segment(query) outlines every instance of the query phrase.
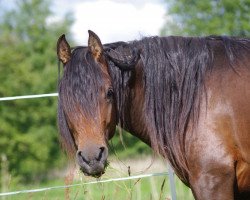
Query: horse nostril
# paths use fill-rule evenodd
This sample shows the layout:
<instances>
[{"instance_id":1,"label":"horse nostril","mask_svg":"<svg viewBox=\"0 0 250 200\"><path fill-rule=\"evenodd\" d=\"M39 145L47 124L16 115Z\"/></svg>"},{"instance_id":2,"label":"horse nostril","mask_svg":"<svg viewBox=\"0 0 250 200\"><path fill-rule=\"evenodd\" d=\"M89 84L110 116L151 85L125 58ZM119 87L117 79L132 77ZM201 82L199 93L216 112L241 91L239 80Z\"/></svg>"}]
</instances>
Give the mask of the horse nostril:
<instances>
[{"instance_id":1,"label":"horse nostril","mask_svg":"<svg viewBox=\"0 0 250 200\"><path fill-rule=\"evenodd\" d=\"M90 162L82 155L82 151L78 151L77 153L78 159L79 159L88 164L89 166Z\"/></svg>"},{"instance_id":2,"label":"horse nostril","mask_svg":"<svg viewBox=\"0 0 250 200\"><path fill-rule=\"evenodd\" d=\"M101 147L99 148L100 150L98 157L97 156L96 160L99 161L102 159L104 151L105 151L105 147Z\"/></svg>"}]
</instances>

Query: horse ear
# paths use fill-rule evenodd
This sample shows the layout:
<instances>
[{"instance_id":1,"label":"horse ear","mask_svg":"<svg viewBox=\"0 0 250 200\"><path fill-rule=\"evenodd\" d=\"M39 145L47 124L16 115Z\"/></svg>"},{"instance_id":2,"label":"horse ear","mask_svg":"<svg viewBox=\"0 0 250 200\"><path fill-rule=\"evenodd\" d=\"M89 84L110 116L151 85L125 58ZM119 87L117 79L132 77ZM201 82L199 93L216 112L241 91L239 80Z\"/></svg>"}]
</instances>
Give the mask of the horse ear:
<instances>
[{"instance_id":1,"label":"horse ear","mask_svg":"<svg viewBox=\"0 0 250 200\"><path fill-rule=\"evenodd\" d=\"M70 60L71 56L71 50L69 45L66 39L64 34L60 36L57 42L57 55L60 61L62 61L63 64L65 64Z\"/></svg>"},{"instance_id":2,"label":"horse ear","mask_svg":"<svg viewBox=\"0 0 250 200\"><path fill-rule=\"evenodd\" d=\"M101 42L99 38L93 31L89 30L88 31L89 35L88 42L88 47L94 58L98 61L100 61L100 59L103 53L103 47Z\"/></svg>"}]
</instances>

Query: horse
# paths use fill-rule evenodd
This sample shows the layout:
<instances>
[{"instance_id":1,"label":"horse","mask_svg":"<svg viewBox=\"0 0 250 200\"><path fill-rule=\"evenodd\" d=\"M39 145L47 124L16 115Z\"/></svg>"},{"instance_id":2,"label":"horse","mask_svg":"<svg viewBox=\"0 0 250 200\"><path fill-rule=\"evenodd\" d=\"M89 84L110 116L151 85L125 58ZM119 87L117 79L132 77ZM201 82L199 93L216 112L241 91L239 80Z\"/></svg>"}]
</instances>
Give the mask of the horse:
<instances>
[{"instance_id":1,"label":"horse","mask_svg":"<svg viewBox=\"0 0 250 200\"><path fill-rule=\"evenodd\" d=\"M88 45L71 48L64 35L59 38L57 44L57 51L58 59L63 65L63 74L59 81L58 94L58 123L62 145L71 159L75 158L82 172L86 175L100 177L105 171L107 165L108 149L108 140L114 136L116 126L119 126L132 134L148 145L170 163L178 177L191 189L195 199L200 200L208 199L214 200L250 199L250 39L224 36L188 37L175 36L159 37L147 37L128 42L118 42L103 44L100 39L94 32L89 30Z\"/></svg>"}]
</instances>

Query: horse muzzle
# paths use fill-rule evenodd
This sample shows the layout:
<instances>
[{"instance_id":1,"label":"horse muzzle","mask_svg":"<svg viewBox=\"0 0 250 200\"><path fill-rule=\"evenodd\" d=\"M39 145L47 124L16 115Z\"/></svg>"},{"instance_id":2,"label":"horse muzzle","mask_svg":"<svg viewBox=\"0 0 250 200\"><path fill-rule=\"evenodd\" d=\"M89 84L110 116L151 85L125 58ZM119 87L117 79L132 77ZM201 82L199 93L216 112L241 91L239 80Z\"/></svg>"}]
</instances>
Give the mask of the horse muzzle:
<instances>
[{"instance_id":1,"label":"horse muzzle","mask_svg":"<svg viewBox=\"0 0 250 200\"><path fill-rule=\"evenodd\" d=\"M103 146L99 147L91 145L89 148L86 148L86 147L81 150L78 150L76 156L77 161L80 167L80 169L84 174L88 176L99 177L103 174L105 173L105 169L107 165L108 148L107 150L107 148Z\"/></svg>"}]
</instances>

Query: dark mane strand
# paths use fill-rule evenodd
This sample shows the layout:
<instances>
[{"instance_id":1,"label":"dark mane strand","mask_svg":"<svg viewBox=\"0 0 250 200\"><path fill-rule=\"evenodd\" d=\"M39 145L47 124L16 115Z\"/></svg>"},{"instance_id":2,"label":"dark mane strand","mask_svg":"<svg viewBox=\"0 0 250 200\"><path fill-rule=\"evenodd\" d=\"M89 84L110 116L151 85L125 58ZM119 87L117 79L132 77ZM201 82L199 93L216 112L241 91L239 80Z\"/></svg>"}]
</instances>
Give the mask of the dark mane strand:
<instances>
[{"instance_id":1,"label":"dark mane strand","mask_svg":"<svg viewBox=\"0 0 250 200\"><path fill-rule=\"evenodd\" d=\"M138 49L134 48L132 52L132 55L128 58L126 57L122 60L120 60L114 57L110 54L110 51L114 51L116 53L115 51L111 49L107 49L105 54L108 58L109 59L120 68L120 70L124 71L128 71L133 70L135 66L140 58L140 51Z\"/></svg>"},{"instance_id":2,"label":"dark mane strand","mask_svg":"<svg viewBox=\"0 0 250 200\"><path fill-rule=\"evenodd\" d=\"M58 106L58 127L60 134L60 142L62 146L62 147L66 152L69 158L72 160L74 159L74 156L76 152L77 148L75 143L74 138L69 129L64 112L61 105L60 101L59 99Z\"/></svg>"}]
</instances>

